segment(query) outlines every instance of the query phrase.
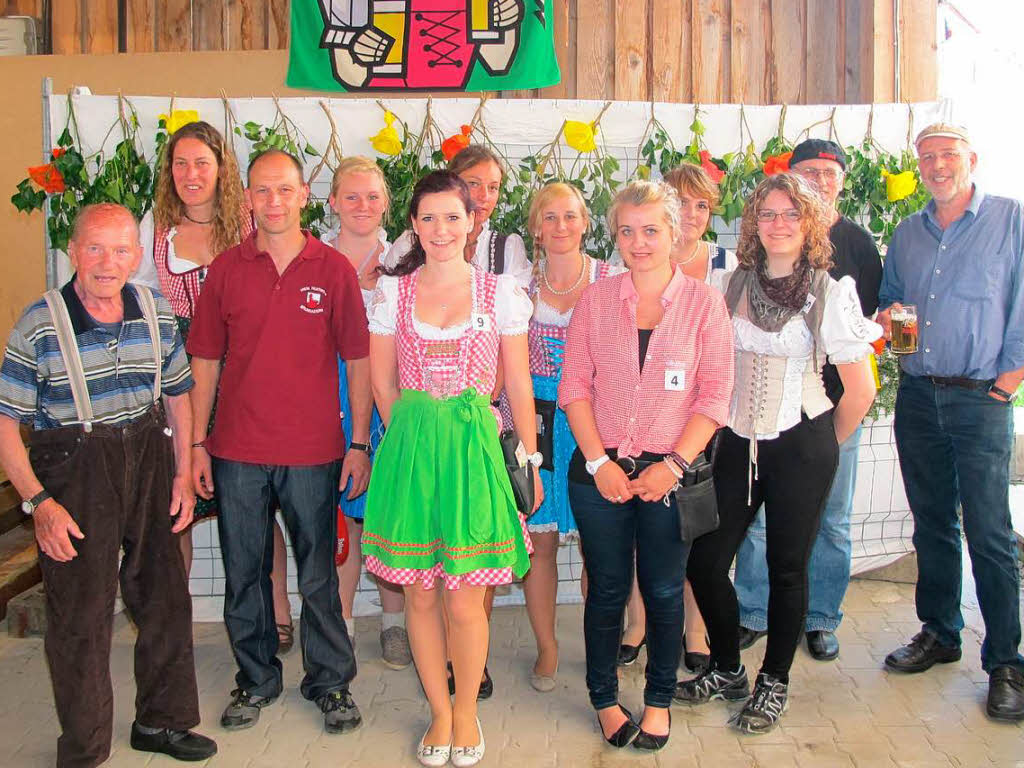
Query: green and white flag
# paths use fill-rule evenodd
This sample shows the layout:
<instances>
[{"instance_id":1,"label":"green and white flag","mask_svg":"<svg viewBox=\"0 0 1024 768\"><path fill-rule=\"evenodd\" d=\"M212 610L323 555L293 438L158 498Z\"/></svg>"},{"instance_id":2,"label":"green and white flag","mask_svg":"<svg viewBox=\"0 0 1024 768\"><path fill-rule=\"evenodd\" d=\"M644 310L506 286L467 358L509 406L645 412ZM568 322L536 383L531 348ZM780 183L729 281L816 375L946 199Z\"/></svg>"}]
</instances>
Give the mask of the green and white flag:
<instances>
[{"instance_id":1,"label":"green and white flag","mask_svg":"<svg viewBox=\"0 0 1024 768\"><path fill-rule=\"evenodd\" d=\"M560 77L554 46L552 7L555 0L292 0L288 86L333 91L373 91L416 90L483 91L540 88L559 83Z\"/></svg>"}]
</instances>

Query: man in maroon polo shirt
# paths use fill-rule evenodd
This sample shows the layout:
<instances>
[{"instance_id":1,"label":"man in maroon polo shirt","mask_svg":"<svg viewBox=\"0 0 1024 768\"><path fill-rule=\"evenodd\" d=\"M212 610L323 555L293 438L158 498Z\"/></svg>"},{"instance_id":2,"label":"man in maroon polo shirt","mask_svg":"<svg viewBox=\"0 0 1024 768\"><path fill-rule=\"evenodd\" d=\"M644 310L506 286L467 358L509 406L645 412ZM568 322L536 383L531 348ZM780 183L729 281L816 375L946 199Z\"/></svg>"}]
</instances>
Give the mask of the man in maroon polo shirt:
<instances>
[{"instance_id":1,"label":"man in maroon polo shirt","mask_svg":"<svg viewBox=\"0 0 1024 768\"><path fill-rule=\"evenodd\" d=\"M368 456L351 450L342 464L343 442L338 391L338 356L347 360L356 442L367 443L372 399L369 380L367 323L356 274L346 258L300 228L300 212L310 196L299 160L284 152L273 149L256 157L249 166L247 194L258 229L239 245L220 254L210 266L187 342L196 383L192 398L194 420L193 473L198 493L208 495L216 484L219 509L218 522L225 577L225 622L239 669L231 701L220 720L225 729L250 728L283 690L270 578L273 510L279 502L290 535L303 602L300 625L305 675L299 690L322 709L327 732L340 733L356 729L362 720L347 688L356 671L351 644L343 622L334 558L337 495L351 473L368 471ZM210 435L206 431L216 392L217 419Z\"/></svg>"}]
</instances>

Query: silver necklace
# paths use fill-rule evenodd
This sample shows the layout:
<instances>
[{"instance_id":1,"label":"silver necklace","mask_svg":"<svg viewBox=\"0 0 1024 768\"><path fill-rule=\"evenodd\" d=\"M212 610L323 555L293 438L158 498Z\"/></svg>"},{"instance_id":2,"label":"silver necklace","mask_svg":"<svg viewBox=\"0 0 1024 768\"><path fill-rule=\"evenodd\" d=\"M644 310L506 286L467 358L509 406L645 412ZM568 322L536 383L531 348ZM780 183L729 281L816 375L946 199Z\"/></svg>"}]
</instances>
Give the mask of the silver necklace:
<instances>
[{"instance_id":1,"label":"silver necklace","mask_svg":"<svg viewBox=\"0 0 1024 768\"><path fill-rule=\"evenodd\" d=\"M694 248L690 256L685 259L678 262L677 263L678 266L684 266L692 262L696 258L698 251L700 245L702 241L698 240L695 244Z\"/></svg>"},{"instance_id":2,"label":"silver necklace","mask_svg":"<svg viewBox=\"0 0 1024 768\"><path fill-rule=\"evenodd\" d=\"M545 261L541 271L541 277L545 287L552 295L562 296L570 294L578 288L582 283L587 272L588 262L588 257L583 254L582 261L582 267L579 276L573 285L567 289L563 290L556 290L551 284L547 275L547 261Z\"/></svg>"}]
</instances>

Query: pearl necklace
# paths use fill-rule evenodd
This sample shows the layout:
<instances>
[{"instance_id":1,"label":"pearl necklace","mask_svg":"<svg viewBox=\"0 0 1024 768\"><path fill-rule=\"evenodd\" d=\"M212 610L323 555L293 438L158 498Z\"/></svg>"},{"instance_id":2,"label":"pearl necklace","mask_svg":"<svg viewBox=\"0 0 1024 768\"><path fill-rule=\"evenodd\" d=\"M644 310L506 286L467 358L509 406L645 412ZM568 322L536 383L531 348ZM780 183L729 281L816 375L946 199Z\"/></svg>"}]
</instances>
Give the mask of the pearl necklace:
<instances>
[{"instance_id":1,"label":"pearl necklace","mask_svg":"<svg viewBox=\"0 0 1024 768\"><path fill-rule=\"evenodd\" d=\"M690 256L685 259L678 262L677 263L678 266L684 266L692 262L696 258L698 251L700 245L702 241L698 240L695 244L694 248Z\"/></svg>"},{"instance_id":2,"label":"pearl necklace","mask_svg":"<svg viewBox=\"0 0 1024 768\"><path fill-rule=\"evenodd\" d=\"M573 285L567 289L563 290L556 290L551 284L547 275L547 262L546 259L541 270L541 278L547 290L552 294L558 296L564 296L570 294L578 288L582 283L586 275L588 266L588 257L583 254L582 263L582 268L579 276Z\"/></svg>"}]
</instances>

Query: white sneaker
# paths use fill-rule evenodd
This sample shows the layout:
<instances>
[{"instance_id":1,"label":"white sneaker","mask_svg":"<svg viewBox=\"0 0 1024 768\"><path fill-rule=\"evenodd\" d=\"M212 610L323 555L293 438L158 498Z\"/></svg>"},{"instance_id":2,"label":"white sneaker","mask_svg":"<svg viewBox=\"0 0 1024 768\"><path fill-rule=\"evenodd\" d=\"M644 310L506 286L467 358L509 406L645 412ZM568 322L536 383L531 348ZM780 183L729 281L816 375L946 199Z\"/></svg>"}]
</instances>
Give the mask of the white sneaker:
<instances>
[{"instance_id":1,"label":"white sneaker","mask_svg":"<svg viewBox=\"0 0 1024 768\"><path fill-rule=\"evenodd\" d=\"M445 745L424 745L425 734L421 738L417 747L416 756L421 765L432 767L438 767L446 765L450 758L452 750L451 744Z\"/></svg>"},{"instance_id":2,"label":"white sneaker","mask_svg":"<svg viewBox=\"0 0 1024 768\"><path fill-rule=\"evenodd\" d=\"M477 717L477 725L479 737L479 744L475 746L467 746L465 747L453 746L451 750L451 763L458 768L468 768L476 765L483 759L485 751L485 743L479 719Z\"/></svg>"}]
</instances>

